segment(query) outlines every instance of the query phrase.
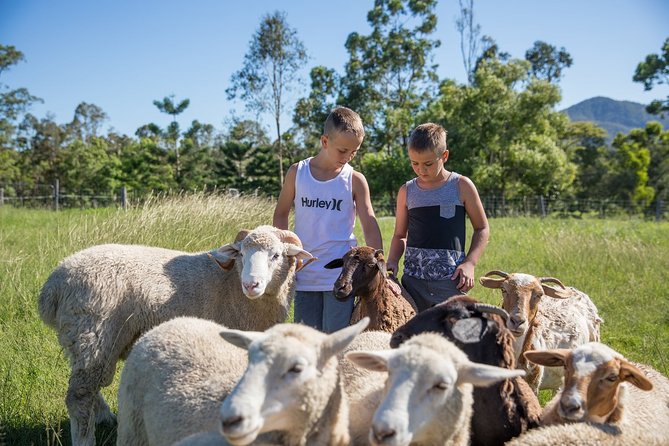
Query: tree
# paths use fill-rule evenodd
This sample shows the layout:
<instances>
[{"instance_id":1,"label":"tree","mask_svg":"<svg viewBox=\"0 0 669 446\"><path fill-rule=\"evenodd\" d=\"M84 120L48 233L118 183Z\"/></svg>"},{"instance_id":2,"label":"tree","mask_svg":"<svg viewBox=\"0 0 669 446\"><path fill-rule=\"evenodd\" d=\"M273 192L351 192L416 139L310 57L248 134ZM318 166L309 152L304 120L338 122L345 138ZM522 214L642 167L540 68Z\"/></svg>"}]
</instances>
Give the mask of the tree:
<instances>
[{"instance_id":1,"label":"tree","mask_svg":"<svg viewBox=\"0 0 669 446\"><path fill-rule=\"evenodd\" d=\"M669 38L667 37L662 48L662 54L653 54L647 55L645 61L638 64L633 79L636 82L642 82L646 91L650 90L656 85L669 83ZM654 100L647 106L646 110L652 114L659 114L663 117L665 112L669 112L669 96L664 100Z\"/></svg>"},{"instance_id":2,"label":"tree","mask_svg":"<svg viewBox=\"0 0 669 446\"><path fill-rule=\"evenodd\" d=\"M246 54L242 68L231 77L231 87L225 90L230 100L238 96L244 101L247 109L261 113L270 112L273 116L276 128L277 142L277 154L279 169L280 184L283 184L283 151L280 120L285 106L285 94L289 92L293 83L297 80L299 71L308 59L306 51L295 30L290 27L283 12L276 11L272 14L264 16L258 29L251 40L249 50Z\"/></svg>"},{"instance_id":3,"label":"tree","mask_svg":"<svg viewBox=\"0 0 669 446\"><path fill-rule=\"evenodd\" d=\"M339 77L334 70L321 66L317 66L312 69L310 73L311 83L311 90L308 97L299 99L296 105L293 116L293 121L302 140L302 146L309 151L318 150L320 147L320 137L323 133L323 127L326 119L330 112L335 106L340 83Z\"/></svg>"},{"instance_id":4,"label":"tree","mask_svg":"<svg viewBox=\"0 0 669 446\"><path fill-rule=\"evenodd\" d=\"M460 15L456 20L456 27L460 36L460 46L465 72L467 75L469 85L473 81L475 69L475 62L478 58L479 38L481 28L480 25L475 23L474 19L473 0L459 0Z\"/></svg>"},{"instance_id":5,"label":"tree","mask_svg":"<svg viewBox=\"0 0 669 446\"><path fill-rule=\"evenodd\" d=\"M345 44L349 57L342 80L342 98L339 102L348 106L360 114L369 136L363 147L370 145L378 150L385 149L388 154L405 148L409 132L416 123L416 115L432 98L437 85L436 65L431 64L433 52L441 43L430 37L436 30L437 18L435 11L437 0L375 0L373 9L368 12L367 20L371 28L371 34L364 36L354 32L349 35Z\"/></svg>"},{"instance_id":6,"label":"tree","mask_svg":"<svg viewBox=\"0 0 669 446\"><path fill-rule=\"evenodd\" d=\"M108 118L107 114L97 105L83 102L76 107L73 120L69 125L69 130L73 135L77 139L88 143L92 138L98 137L98 131L101 126Z\"/></svg>"},{"instance_id":7,"label":"tree","mask_svg":"<svg viewBox=\"0 0 669 446\"><path fill-rule=\"evenodd\" d=\"M154 100L153 103L161 112L171 115L173 119L172 123L169 125L166 133L168 138L173 144L176 159L175 168L176 180L179 182L181 174L180 158L179 149L177 144L179 133L179 127L175 117L180 114L188 107L190 102L189 99L183 99L180 103L176 104L174 100L174 95L167 96L161 101Z\"/></svg>"},{"instance_id":8,"label":"tree","mask_svg":"<svg viewBox=\"0 0 669 446\"><path fill-rule=\"evenodd\" d=\"M564 47L558 49L554 46L542 41L536 41L533 47L526 52L525 59L531 63L531 74L536 77L550 82L557 81L562 77L562 71L572 65L573 61L570 54L566 51Z\"/></svg>"},{"instance_id":9,"label":"tree","mask_svg":"<svg viewBox=\"0 0 669 446\"><path fill-rule=\"evenodd\" d=\"M613 156L606 143L607 131L591 122L579 122L570 122L560 141L570 160L578 167L574 186L576 197L583 199L596 198L606 198L610 196L610 191L606 182L612 168L611 164Z\"/></svg>"}]
</instances>

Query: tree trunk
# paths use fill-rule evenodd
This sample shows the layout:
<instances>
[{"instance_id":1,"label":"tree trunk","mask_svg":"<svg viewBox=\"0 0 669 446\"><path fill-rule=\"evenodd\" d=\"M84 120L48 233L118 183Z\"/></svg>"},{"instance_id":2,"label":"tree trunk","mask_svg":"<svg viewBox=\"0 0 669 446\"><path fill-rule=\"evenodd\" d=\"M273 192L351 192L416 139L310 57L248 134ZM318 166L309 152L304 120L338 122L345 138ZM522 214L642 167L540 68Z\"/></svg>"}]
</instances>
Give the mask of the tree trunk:
<instances>
[{"instance_id":1,"label":"tree trunk","mask_svg":"<svg viewBox=\"0 0 669 446\"><path fill-rule=\"evenodd\" d=\"M279 165L279 169L280 187L282 187L284 182L283 165L283 151L281 138L280 125L279 119L277 116L275 120L277 131L277 145L278 143L277 152Z\"/></svg>"}]
</instances>

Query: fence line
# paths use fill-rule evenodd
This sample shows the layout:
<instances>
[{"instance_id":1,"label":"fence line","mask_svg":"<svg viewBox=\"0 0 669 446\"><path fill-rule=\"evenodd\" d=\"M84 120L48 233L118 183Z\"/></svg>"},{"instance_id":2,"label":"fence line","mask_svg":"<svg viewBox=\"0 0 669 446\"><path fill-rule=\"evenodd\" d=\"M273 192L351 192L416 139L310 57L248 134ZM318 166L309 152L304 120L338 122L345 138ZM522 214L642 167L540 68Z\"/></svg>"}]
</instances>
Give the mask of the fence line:
<instances>
[{"instance_id":1,"label":"fence line","mask_svg":"<svg viewBox=\"0 0 669 446\"><path fill-rule=\"evenodd\" d=\"M482 203L488 217L538 216L543 218L548 216L575 217L592 216L602 218L618 216L641 216L658 221L667 220L669 216L669 208L663 200L654 200L649 206L641 207L628 200L594 199L565 199L540 196L526 196L510 199L497 196L481 196ZM30 187L20 184L0 185L0 206L7 205L23 207L50 208L56 210L72 208L120 207L126 209L130 202L136 203L144 200L150 194L130 191L124 186L118 190L101 193L89 190L69 191L61 188L58 180L52 185L37 184ZM395 215L395 206L386 202L373 204L378 215ZM235 189L225 191L233 196L237 196L241 193Z\"/></svg>"}]
</instances>

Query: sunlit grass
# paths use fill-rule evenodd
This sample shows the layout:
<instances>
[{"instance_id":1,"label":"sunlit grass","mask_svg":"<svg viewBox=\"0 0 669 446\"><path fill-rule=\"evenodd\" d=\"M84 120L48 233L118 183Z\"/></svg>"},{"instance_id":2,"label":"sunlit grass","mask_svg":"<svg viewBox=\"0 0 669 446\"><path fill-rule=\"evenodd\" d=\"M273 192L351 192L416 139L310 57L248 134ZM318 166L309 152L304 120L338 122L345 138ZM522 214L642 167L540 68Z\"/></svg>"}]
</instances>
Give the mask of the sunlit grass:
<instances>
[{"instance_id":1,"label":"sunlit grass","mask_svg":"<svg viewBox=\"0 0 669 446\"><path fill-rule=\"evenodd\" d=\"M50 211L0 207L0 431L4 431L6 444L45 445L69 444L69 424L64 402L69 370L54 333L38 319L36 304L39 291L51 270L65 257L88 246L104 243L129 243L150 245L195 252L215 248L231 241L239 229L272 223L273 201L257 198L197 194L154 199L126 211L113 209ZM491 237L489 245L476 270L476 278L493 269L555 277L590 294L606 322L602 327L602 340L633 360L651 364L665 374L669 373L669 292L664 281L669 265L669 223L632 220L506 218L491 220ZM499 304L499 292L478 286L470 294L487 302ZM380 218L379 222L387 251L394 227L393 218ZM115 444L114 430L99 430L98 444ZM115 411L117 380L102 392ZM355 230L361 244L364 240L359 226Z\"/></svg>"}]
</instances>

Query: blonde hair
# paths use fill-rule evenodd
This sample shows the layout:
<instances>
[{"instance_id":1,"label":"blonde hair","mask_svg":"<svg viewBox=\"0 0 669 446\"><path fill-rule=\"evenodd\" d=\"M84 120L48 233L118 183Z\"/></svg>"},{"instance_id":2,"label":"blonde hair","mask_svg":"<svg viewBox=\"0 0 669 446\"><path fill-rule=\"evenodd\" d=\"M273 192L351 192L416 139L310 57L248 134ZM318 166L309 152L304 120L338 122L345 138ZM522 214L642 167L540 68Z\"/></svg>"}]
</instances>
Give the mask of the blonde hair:
<instances>
[{"instance_id":1,"label":"blonde hair","mask_svg":"<svg viewBox=\"0 0 669 446\"><path fill-rule=\"evenodd\" d=\"M447 132L441 125L433 123L425 123L418 126L411 132L408 143L408 148L419 152L423 152L429 150L433 152L437 155L442 155L447 149Z\"/></svg>"},{"instance_id":2,"label":"blonde hair","mask_svg":"<svg viewBox=\"0 0 669 446\"><path fill-rule=\"evenodd\" d=\"M330 136L335 132L349 132L353 134L361 140L365 137L365 133L362 120L356 112L346 107L338 106L332 110L325 121L324 130L324 135Z\"/></svg>"}]
</instances>

